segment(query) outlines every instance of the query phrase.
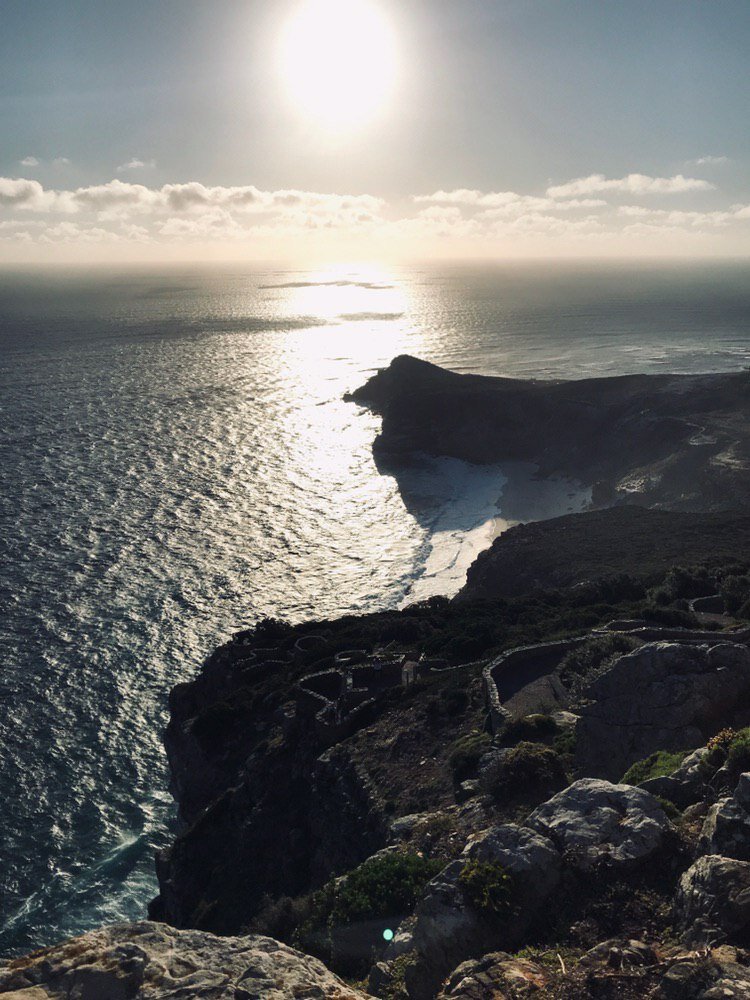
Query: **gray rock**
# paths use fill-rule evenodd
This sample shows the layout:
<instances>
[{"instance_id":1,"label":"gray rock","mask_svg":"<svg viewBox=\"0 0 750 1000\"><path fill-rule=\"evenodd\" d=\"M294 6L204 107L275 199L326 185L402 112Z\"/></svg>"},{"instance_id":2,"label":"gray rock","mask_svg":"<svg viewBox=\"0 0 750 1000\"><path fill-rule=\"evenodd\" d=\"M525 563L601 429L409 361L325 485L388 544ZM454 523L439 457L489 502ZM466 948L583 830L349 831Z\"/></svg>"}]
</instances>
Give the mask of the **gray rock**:
<instances>
[{"instance_id":1,"label":"gray rock","mask_svg":"<svg viewBox=\"0 0 750 1000\"><path fill-rule=\"evenodd\" d=\"M683 930L685 943L689 946L696 946L725 940L747 931L750 926L750 863L715 855L705 855L697 860L681 877L675 899L674 910L676 923Z\"/></svg>"},{"instance_id":2,"label":"gray rock","mask_svg":"<svg viewBox=\"0 0 750 1000\"><path fill-rule=\"evenodd\" d=\"M470 839L460 859L449 864L427 887L415 910L414 942L420 955L419 995L438 984L447 973L461 962L499 947L513 949L517 947L560 880L562 865L561 857L549 840L531 830L512 825L502 825L491 829ZM512 920L507 922L476 910L465 896L459 879L465 864L471 860L499 864L512 876L514 897L518 904Z\"/></svg>"},{"instance_id":3,"label":"gray rock","mask_svg":"<svg viewBox=\"0 0 750 1000\"><path fill-rule=\"evenodd\" d=\"M0 994L10 1000L156 1000L168 996L188 1000L362 1000L366 995L345 985L319 961L268 938L258 936L240 937L220 937L197 931L180 931L163 924L146 922L110 926L14 961L11 967L0 968Z\"/></svg>"},{"instance_id":4,"label":"gray rock","mask_svg":"<svg viewBox=\"0 0 750 1000\"><path fill-rule=\"evenodd\" d=\"M711 806L704 821L697 847L697 854L717 854L736 859L750 861L750 773L743 773L740 777L733 796L723 798Z\"/></svg>"},{"instance_id":5,"label":"gray rock","mask_svg":"<svg viewBox=\"0 0 750 1000\"><path fill-rule=\"evenodd\" d=\"M581 963L586 966L605 966L609 968L624 969L634 967L650 966L656 964L657 957L653 949L643 942L636 940L628 940L612 939L600 943L588 951L581 959Z\"/></svg>"},{"instance_id":6,"label":"gray rock","mask_svg":"<svg viewBox=\"0 0 750 1000\"><path fill-rule=\"evenodd\" d=\"M738 644L724 643L712 647L670 643L651 643L617 659L609 669L589 686L585 695L591 701L582 708L576 730L576 761L583 772L617 780L630 765L658 750L678 750L703 744L721 725L731 724L737 705L750 696L750 650Z\"/></svg>"},{"instance_id":7,"label":"gray rock","mask_svg":"<svg viewBox=\"0 0 750 1000\"><path fill-rule=\"evenodd\" d=\"M496 952L484 956L480 959L465 962L452 972L437 1000L486 1000L513 995L531 993L535 994L547 985L550 976L540 965L502 952Z\"/></svg>"},{"instance_id":8,"label":"gray rock","mask_svg":"<svg viewBox=\"0 0 750 1000\"><path fill-rule=\"evenodd\" d=\"M599 779L587 778L575 782L532 812L525 824L549 838L575 867L587 869L603 862L620 865L635 865L645 861L659 850L671 826L660 804L652 795L637 787L613 784Z\"/></svg>"}]
</instances>

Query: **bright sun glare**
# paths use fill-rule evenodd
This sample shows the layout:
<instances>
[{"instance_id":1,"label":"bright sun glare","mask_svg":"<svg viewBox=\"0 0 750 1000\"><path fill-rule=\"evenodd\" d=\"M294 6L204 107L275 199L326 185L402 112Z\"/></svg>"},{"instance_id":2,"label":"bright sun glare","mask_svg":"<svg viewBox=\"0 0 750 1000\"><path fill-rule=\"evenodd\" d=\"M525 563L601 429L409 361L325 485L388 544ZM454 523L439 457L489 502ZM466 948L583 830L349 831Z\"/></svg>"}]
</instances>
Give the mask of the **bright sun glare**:
<instances>
[{"instance_id":1,"label":"bright sun glare","mask_svg":"<svg viewBox=\"0 0 750 1000\"><path fill-rule=\"evenodd\" d=\"M367 123L384 106L394 83L396 64L396 47L392 27L381 10L368 0L307 0L293 13L283 33L281 51L281 68L291 99L298 110L318 126L337 131Z\"/></svg>"}]
</instances>

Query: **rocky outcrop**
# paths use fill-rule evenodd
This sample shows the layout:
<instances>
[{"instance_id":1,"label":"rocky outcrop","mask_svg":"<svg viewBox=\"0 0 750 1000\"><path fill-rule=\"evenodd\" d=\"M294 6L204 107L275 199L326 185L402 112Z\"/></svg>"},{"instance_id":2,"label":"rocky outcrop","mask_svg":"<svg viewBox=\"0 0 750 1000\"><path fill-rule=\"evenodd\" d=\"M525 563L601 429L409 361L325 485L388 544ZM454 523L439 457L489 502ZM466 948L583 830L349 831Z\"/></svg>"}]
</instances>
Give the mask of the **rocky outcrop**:
<instances>
[{"instance_id":1,"label":"rocky outcrop","mask_svg":"<svg viewBox=\"0 0 750 1000\"><path fill-rule=\"evenodd\" d=\"M709 810L703 825L698 845L698 851L702 854L719 854L727 857L746 861L750 861L750 773L745 773L740 776L739 782L733 796L724 798L713 804Z\"/></svg>"},{"instance_id":2,"label":"rocky outcrop","mask_svg":"<svg viewBox=\"0 0 750 1000\"><path fill-rule=\"evenodd\" d=\"M606 673L595 680L584 693L590 702L581 709L576 729L577 745L577 764L581 772L616 780L635 762L658 750L683 750L703 744L723 726L743 723L750 712L750 652L746 647L728 643L709 647L672 643L651 643L619 658Z\"/></svg>"},{"instance_id":3,"label":"rocky outcrop","mask_svg":"<svg viewBox=\"0 0 750 1000\"><path fill-rule=\"evenodd\" d=\"M677 925L683 929L686 943L693 946L740 938L744 940L750 927L750 863L715 855L706 855L698 859L681 877L675 900L675 916Z\"/></svg>"},{"instance_id":4,"label":"rocky outcrop","mask_svg":"<svg viewBox=\"0 0 750 1000\"><path fill-rule=\"evenodd\" d=\"M637 375L566 382L529 381L457 374L409 356L400 356L348 397L382 414L382 431L375 444L376 453L398 459L418 451L492 464L513 459L535 462L544 474L558 471L599 487L596 492L611 504L620 494L648 506L661 505L670 509L699 510L730 508L748 494L750 378L745 371L720 375Z\"/></svg>"},{"instance_id":5,"label":"rocky outcrop","mask_svg":"<svg viewBox=\"0 0 750 1000\"><path fill-rule=\"evenodd\" d=\"M534 994L542 990L550 983L552 976L539 964L501 952L486 954L481 959L468 961L460 965L450 976L439 996L438 1000L485 1000L494 997L516 996L518 992Z\"/></svg>"},{"instance_id":6,"label":"rocky outcrop","mask_svg":"<svg viewBox=\"0 0 750 1000\"><path fill-rule=\"evenodd\" d=\"M271 939L259 936L223 938L196 931L179 931L162 924L145 922L112 926L10 962L0 970L0 995L10 1000L156 1000L167 996L187 1000L300 1000L304 998L323 1000L364 1000L366 995L345 985L320 962Z\"/></svg>"},{"instance_id":7,"label":"rocky outcrop","mask_svg":"<svg viewBox=\"0 0 750 1000\"><path fill-rule=\"evenodd\" d=\"M601 865L633 867L646 861L659 851L670 828L670 824L659 802L647 792L632 786L611 784L598 779L580 779L539 807L528 817L527 824L549 839L562 853L571 866L584 870Z\"/></svg>"},{"instance_id":8,"label":"rocky outcrop","mask_svg":"<svg viewBox=\"0 0 750 1000\"><path fill-rule=\"evenodd\" d=\"M549 840L531 830L513 825L502 825L470 839L460 859L448 865L427 887L415 910L416 921L413 931L413 942L419 954L418 970L412 973L412 991L415 996L430 996L441 979L462 960L479 955L493 947L515 948L520 944L546 901L559 883L562 867L561 857ZM514 905L512 916L479 908L469 897L461 881L466 864L472 861L501 867L511 878L511 889Z\"/></svg>"}]
</instances>

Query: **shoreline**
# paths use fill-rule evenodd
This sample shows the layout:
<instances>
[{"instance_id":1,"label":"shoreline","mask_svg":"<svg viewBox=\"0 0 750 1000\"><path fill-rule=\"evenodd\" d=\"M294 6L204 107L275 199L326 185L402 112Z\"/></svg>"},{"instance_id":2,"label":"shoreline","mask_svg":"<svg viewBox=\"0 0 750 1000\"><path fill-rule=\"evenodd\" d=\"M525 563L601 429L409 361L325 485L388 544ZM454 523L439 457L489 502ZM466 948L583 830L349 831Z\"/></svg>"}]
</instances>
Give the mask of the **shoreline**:
<instances>
[{"instance_id":1,"label":"shoreline","mask_svg":"<svg viewBox=\"0 0 750 1000\"><path fill-rule=\"evenodd\" d=\"M572 513L582 512L590 507L592 489L566 476L540 477L538 466L532 462L512 461L494 465L474 466L455 459L428 459L431 473L438 472L450 477L453 483L452 498L447 501L430 526L426 541L429 551L420 572L399 604L400 608L437 596L454 597L466 583L468 570L480 554L490 548L494 540L510 528L521 523L544 520Z\"/></svg>"}]
</instances>

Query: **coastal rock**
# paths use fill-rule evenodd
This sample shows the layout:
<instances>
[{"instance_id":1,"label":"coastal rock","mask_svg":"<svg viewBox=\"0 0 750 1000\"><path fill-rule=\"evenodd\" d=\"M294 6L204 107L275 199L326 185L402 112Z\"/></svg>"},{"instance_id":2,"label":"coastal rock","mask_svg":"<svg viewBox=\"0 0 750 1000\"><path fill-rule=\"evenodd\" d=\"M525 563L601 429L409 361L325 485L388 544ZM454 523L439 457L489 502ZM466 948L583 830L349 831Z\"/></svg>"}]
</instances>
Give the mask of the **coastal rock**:
<instances>
[{"instance_id":1,"label":"coastal rock","mask_svg":"<svg viewBox=\"0 0 750 1000\"><path fill-rule=\"evenodd\" d=\"M619 778L631 764L658 750L678 750L705 743L708 738L735 718L738 709L750 699L750 650L743 646L727 643L707 647L668 642L648 644L618 658L608 671L594 681L585 693L589 703L582 707L576 730L577 743L576 752L577 764L584 772L611 779Z\"/></svg>"},{"instance_id":2,"label":"coastal rock","mask_svg":"<svg viewBox=\"0 0 750 1000\"><path fill-rule=\"evenodd\" d=\"M189 1000L299 1000L306 997L321 1000L364 1000L366 994L348 987L318 961L269 938L259 936L223 938L195 931L180 931L162 924L146 922L110 926L8 963L5 968L0 968L0 995L13 1000L153 1000L167 996Z\"/></svg>"},{"instance_id":3,"label":"coastal rock","mask_svg":"<svg viewBox=\"0 0 750 1000\"><path fill-rule=\"evenodd\" d=\"M586 778L577 781L532 812L525 823L552 841L574 867L589 869L601 863L630 866L644 862L659 850L671 826L661 806L653 796L639 788L626 785L616 785L597 779Z\"/></svg>"},{"instance_id":4,"label":"coastal rock","mask_svg":"<svg viewBox=\"0 0 750 1000\"><path fill-rule=\"evenodd\" d=\"M414 942L420 956L420 967L412 980L419 983L417 993L421 996L430 985L434 986L461 961L484 953L499 945L509 948L517 947L560 880L562 865L560 856L548 839L531 830L513 825L501 825L470 839L460 859L449 864L427 887L415 910ZM499 865L511 876L513 897L518 903L511 920L479 910L470 902L461 884L461 875L466 864L471 861Z\"/></svg>"},{"instance_id":5,"label":"coastal rock","mask_svg":"<svg viewBox=\"0 0 750 1000\"><path fill-rule=\"evenodd\" d=\"M722 799L710 807L703 825L698 844L698 854L719 854L727 857L746 861L750 861L750 813L748 809L750 802L750 773L741 774L737 788L733 796Z\"/></svg>"},{"instance_id":6,"label":"coastal rock","mask_svg":"<svg viewBox=\"0 0 750 1000\"><path fill-rule=\"evenodd\" d=\"M676 923L684 932L685 943L690 947L733 938L745 934L750 926L750 863L715 855L707 855L698 859L681 877L675 899L674 907Z\"/></svg>"}]
</instances>

